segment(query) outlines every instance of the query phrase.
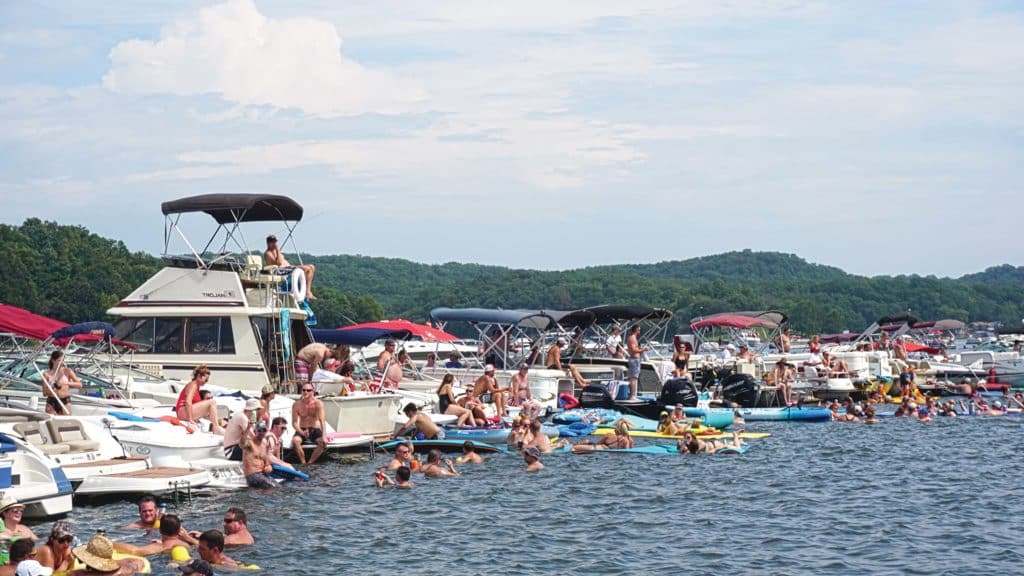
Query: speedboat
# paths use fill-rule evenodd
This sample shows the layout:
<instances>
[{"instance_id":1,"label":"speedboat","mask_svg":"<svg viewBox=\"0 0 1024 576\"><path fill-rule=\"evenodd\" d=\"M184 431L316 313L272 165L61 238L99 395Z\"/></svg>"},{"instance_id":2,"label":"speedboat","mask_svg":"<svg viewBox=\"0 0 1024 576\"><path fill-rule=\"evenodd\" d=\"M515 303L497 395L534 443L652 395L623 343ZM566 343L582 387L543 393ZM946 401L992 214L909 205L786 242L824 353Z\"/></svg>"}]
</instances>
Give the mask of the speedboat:
<instances>
[{"instance_id":1,"label":"speedboat","mask_svg":"<svg viewBox=\"0 0 1024 576\"><path fill-rule=\"evenodd\" d=\"M26 505L25 517L39 519L64 516L72 510L72 486L60 466L35 447L19 438L0 433L0 491L15 498L18 502Z\"/></svg>"}]
</instances>

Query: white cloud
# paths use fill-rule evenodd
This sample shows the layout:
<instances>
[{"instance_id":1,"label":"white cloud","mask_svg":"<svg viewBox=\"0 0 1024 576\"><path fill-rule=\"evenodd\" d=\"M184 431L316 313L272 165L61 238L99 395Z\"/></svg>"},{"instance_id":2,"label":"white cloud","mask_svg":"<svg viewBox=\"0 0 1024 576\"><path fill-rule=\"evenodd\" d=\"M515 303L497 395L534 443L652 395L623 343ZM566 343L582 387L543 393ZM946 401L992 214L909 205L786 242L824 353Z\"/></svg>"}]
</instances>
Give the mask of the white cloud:
<instances>
[{"instance_id":1,"label":"white cloud","mask_svg":"<svg viewBox=\"0 0 1024 576\"><path fill-rule=\"evenodd\" d=\"M310 114L328 116L356 115L371 112L389 114L404 111L425 98L424 90L415 82L397 78L385 71L371 70L341 55L341 40L333 24L309 18L272 19L261 14L251 0L231 0L206 8L163 29L159 41L132 40L119 43L110 51L111 69L103 78L103 85L111 91L129 94L173 94L185 96L212 93L220 94L225 100L248 105L298 109Z\"/></svg>"}]
</instances>

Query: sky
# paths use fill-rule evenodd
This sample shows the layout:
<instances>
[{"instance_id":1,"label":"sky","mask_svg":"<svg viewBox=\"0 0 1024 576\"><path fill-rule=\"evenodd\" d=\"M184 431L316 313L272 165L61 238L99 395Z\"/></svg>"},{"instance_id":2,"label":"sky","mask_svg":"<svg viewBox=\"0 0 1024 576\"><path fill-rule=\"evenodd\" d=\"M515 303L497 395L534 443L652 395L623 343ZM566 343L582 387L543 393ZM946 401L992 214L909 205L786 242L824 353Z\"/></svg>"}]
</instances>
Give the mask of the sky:
<instances>
[{"instance_id":1,"label":"sky","mask_svg":"<svg viewBox=\"0 0 1024 576\"><path fill-rule=\"evenodd\" d=\"M306 208L296 244L303 252L394 257L429 263L456 261L541 269L677 260L742 249L786 252L862 275L909 274L956 276L1004 263L1024 265L1020 226L1024 208L1024 4L1014 2L853 0L848 2L783 0L486 2L477 0L421 2L306 0L0 2L0 223L19 224L31 216L84 227L156 255L165 247L160 202L205 193L271 193L289 195ZM185 221L198 233L208 230L204 218Z\"/></svg>"}]
</instances>

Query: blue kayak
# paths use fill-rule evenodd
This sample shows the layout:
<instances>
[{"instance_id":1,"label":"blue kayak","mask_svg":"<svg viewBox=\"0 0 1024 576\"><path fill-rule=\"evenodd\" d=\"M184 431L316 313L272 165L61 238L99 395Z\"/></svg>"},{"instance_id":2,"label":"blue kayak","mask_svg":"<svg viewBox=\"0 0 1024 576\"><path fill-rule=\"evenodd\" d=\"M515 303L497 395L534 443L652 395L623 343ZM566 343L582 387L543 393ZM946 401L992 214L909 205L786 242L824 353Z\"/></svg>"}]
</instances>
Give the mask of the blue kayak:
<instances>
[{"instance_id":1,"label":"blue kayak","mask_svg":"<svg viewBox=\"0 0 1024 576\"><path fill-rule=\"evenodd\" d=\"M564 411L551 417L553 421L561 423L575 423L585 419L595 424L611 427L616 420L623 418L630 422L633 430L644 431L656 431L658 426L658 421L634 415L624 414L615 410L605 409L574 409L568 411ZM701 417L702 423L706 426L722 429L731 427L733 419L732 412L728 410L719 410L701 411L701 413L692 413L697 408L686 408L684 414L689 417Z\"/></svg>"},{"instance_id":2,"label":"blue kayak","mask_svg":"<svg viewBox=\"0 0 1024 576\"><path fill-rule=\"evenodd\" d=\"M761 408L740 408L736 409L744 420L748 422L759 421L831 421L830 411L823 407L798 407ZM714 414L720 418L728 417L731 424L733 417L733 410L726 408L707 409L697 408L686 408L684 412L687 416L704 416Z\"/></svg>"},{"instance_id":3,"label":"blue kayak","mask_svg":"<svg viewBox=\"0 0 1024 576\"><path fill-rule=\"evenodd\" d=\"M651 444L624 449L606 449L583 453L586 454L602 454L606 453L617 454L636 454L659 455L680 455L678 447L673 444ZM749 449L749 445L744 445L738 448L732 447L721 448L715 454L741 454L745 452ZM572 446L565 446L551 453L556 454L572 453Z\"/></svg>"}]
</instances>

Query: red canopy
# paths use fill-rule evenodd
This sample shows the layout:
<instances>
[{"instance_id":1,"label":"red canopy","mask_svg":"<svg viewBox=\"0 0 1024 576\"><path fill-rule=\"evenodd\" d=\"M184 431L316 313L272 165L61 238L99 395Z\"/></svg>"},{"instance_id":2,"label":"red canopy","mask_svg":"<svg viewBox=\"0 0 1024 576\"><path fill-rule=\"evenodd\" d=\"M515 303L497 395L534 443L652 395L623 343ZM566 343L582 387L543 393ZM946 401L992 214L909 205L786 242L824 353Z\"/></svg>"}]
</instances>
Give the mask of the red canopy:
<instances>
[{"instance_id":1,"label":"red canopy","mask_svg":"<svg viewBox=\"0 0 1024 576\"><path fill-rule=\"evenodd\" d=\"M938 350L932 347L926 346L926 345L914 342L906 342L902 344L907 353L923 351L929 354L938 354Z\"/></svg>"},{"instance_id":2,"label":"red canopy","mask_svg":"<svg viewBox=\"0 0 1024 576\"><path fill-rule=\"evenodd\" d=\"M341 328L339 330L349 330L364 329L368 328L392 331L407 331L413 336L418 337L425 341L438 341L445 342L458 340L458 337L436 328L422 324L415 323L405 320L400 319L398 320L391 320L358 324Z\"/></svg>"},{"instance_id":3,"label":"red canopy","mask_svg":"<svg viewBox=\"0 0 1024 576\"><path fill-rule=\"evenodd\" d=\"M69 325L57 320L35 314L23 309L8 304L0 304L0 332L6 332L41 341L46 339L54 332Z\"/></svg>"},{"instance_id":4,"label":"red canopy","mask_svg":"<svg viewBox=\"0 0 1024 576\"><path fill-rule=\"evenodd\" d=\"M776 328L777 324L763 318L739 315L723 314L705 318L692 323L690 325L691 330L710 327L721 327L743 329L754 327Z\"/></svg>"}]
</instances>

